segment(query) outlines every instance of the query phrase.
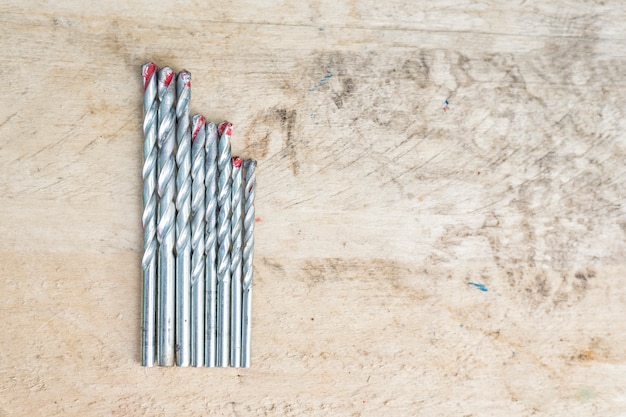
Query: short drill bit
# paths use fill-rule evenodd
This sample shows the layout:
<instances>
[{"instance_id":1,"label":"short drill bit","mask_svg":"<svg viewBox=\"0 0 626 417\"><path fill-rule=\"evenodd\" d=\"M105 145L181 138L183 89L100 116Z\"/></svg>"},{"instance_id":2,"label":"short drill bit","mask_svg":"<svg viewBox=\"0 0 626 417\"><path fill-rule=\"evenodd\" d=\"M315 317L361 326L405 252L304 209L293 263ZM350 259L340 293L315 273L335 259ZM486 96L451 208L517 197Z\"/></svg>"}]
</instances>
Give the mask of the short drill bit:
<instances>
[{"instance_id":1,"label":"short drill bit","mask_svg":"<svg viewBox=\"0 0 626 417\"><path fill-rule=\"evenodd\" d=\"M190 217L191 211L191 139L189 110L191 73L183 69L178 75L176 86L177 93L176 114L177 127L176 132L177 146L176 160L177 170L176 185L177 189L176 204L176 336L176 365L181 366L189 366L190 360L190 320L191 308L190 304L191 242Z\"/></svg>"},{"instance_id":2,"label":"short drill bit","mask_svg":"<svg viewBox=\"0 0 626 417\"><path fill-rule=\"evenodd\" d=\"M231 256L231 343L230 364L234 367L241 367L241 315L242 285L241 281L242 275L242 229L243 193L242 182L243 178L242 166L243 160L239 157L232 157L232 181L231 194L232 205L231 228L232 241Z\"/></svg>"},{"instance_id":3,"label":"short drill bit","mask_svg":"<svg viewBox=\"0 0 626 417\"><path fill-rule=\"evenodd\" d=\"M253 265L254 234L255 216L255 208L254 204L256 184L256 168L257 162L251 158L244 161L245 177L244 206L243 234L243 270L242 289L243 293L242 298L242 346L241 367L250 367L251 325L252 297Z\"/></svg>"},{"instance_id":4,"label":"short drill bit","mask_svg":"<svg viewBox=\"0 0 626 417\"><path fill-rule=\"evenodd\" d=\"M156 234L157 220L157 198L156 194L157 172L157 138L158 116L157 89L157 66L151 62L142 65L143 86L144 90L143 105L144 120L143 125L144 142L143 155L144 163L142 171L143 183L143 207L142 224L144 232L144 252L142 261L143 279L142 318L142 366L154 367L155 352L156 292L157 268L157 238Z\"/></svg>"},{"instance_id":5,"label":"short drill bit","mask_svg":"<svg viewBox=\"0 0 626 417\"><path fill-rule=\"evenodd\" d=\"M158 95L159 99L158 122L158 181L157 188L159 197L158 210L157 236L159 245L158 278L158 301L157 312L158 316L157 339L157 363L162 366L172 366L174 362L175 289L175 259L174 255L175 235L175 204L176 184L175 180L176 168L174 153L176 144L175 131L176 118L174 105L175 101L175 86L172 82L175 75L171 68L165 67L158 72Z\"/></svg>"},{"instance_id":6,"label":"short drill bit","mask_svg":"<svg viewBox=\"0 0 626 417\"><path fill-rule=\"evenodd\" d=\"M205 142L206 134L204 117L200 115L194 115L192 121L191 152L192 156L191 173L192 182L191 201L191 249L192 253L191 272L191 365L195 367L202 367L205 363L204 355L205 351L204 343L205 339Z\"/></svg>"},{"instance_id":7,"label":"short drill bit","mask_svg":"<svg viewBox=\"0 0 626 417\"><path fill-rule=\"evenodd\" d=\"M232 132L232 125L226 121L219 125L218 130L220 137L218 144L218 209L217 232L217 244L218 248L217 261L218 292L217 327L217 366L224 367L229 366L230 318L230 292L231 270L230 265L231 231L230 219L231 213L231 173L232 169L230 140Z\"/></svg>"},{"instance_id":8,"label":"short drill bit","mask_svg":"<svg viewBox=\"0 0 626 417\"><path fill-rule=\"evenodd\" d=\"M205 365L209 367L216 367L217 291L217 273L216 268L217 246L217 152L217 129L214 122L206 123L205 165L206 207L205 219L206 227L205 233L206 255L205 262L206 284L205 307L206 311L205 336Z\"/></svg>"}]
</instances>

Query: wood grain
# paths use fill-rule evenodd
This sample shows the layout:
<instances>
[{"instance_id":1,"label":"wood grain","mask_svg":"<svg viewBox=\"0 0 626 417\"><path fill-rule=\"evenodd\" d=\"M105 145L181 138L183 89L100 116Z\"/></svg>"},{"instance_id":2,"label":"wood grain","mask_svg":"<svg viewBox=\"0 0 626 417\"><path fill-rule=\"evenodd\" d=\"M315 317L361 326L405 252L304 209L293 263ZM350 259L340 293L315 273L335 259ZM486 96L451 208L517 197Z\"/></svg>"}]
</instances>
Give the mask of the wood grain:
<instances>
[{"instance_id":1,"label":"wood grain","mask_svg":"<svg viewBox=\"0 0 626 417\"><path fill-rule=\"evenodd\" d=\"M0 416L48 415L453 416L626 416L626 127L625 123L626 7L621 1L494 2L444 1L423 5L408 1L225 2L107 2L97 5L68 0L53 3L8 1L0 5L0 54L5 82L0 90L0 294ZM141 222L141 108L140 65L148 60L192 72L192 109L217 122L227 118L234 123L233 151L259 159L252 369L143 369L139 362Z\"/></svg>"}]
</instances>

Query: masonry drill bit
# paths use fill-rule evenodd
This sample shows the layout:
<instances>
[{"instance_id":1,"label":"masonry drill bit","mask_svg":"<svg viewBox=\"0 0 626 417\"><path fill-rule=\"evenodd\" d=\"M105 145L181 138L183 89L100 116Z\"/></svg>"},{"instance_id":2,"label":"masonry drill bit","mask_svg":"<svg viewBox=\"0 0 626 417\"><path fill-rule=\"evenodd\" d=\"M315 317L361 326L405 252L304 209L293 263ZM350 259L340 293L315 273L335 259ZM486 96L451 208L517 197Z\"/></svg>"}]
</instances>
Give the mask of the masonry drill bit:
<instances>
[{"instance_id":1,"label":"masonry drill bit","mask_svg":"<svg viewBox=\"0 0 626 417\"><path fill-rule=\"evenodd\" d=\"M205 218L206 228L205 233L206 255L205 261L206 283L205 308L206 312L205 335L205 365L209 367L216 367L217 291L217 274L216 267L217 245L217 144L217 129L214 122L206 123L205 166L205 178L206 194L205 199L206 209Z\"/></svg>"},{"instance_id":2,"label":"masonry drill bit","mask_svg":"<svg viewBox=\"0 0 626 417\"><path fill-rule=\"evenodd\" d=\"M205 361L204 357L205 351L204 343L205 339L205 142L206 134L204 117L200 115L194 115L192 121L191 176L192 180L191 203L191 249L192 253L191 272L191 366L200 367L204 366Z\"/></svg>"},{"instance_id":3,"label":"masonry drill bit","mask_svg":"<svg viewBox=\"0 0 626 417\"><path fill-rule=\"evenodd\" d=\"M157 363L162 366L173 366L174 360L175 291L175 259L174 255L175 235L175 217L176 211L174 202L176 190L175 174L176 170L174 151L176 143L175 132L175 125L176 121L174 104L175 100L175 87L172 81L175 74L171 68L165 67L158 72L158 94L159 98L158 123L158 181L157 188L159 197L157 235L159 245L158 278L158 299L157 312L158 316L157 337Z\"/></svg>"},{"instance_id":4,"label":"masonry drill bit","mask_svg":"<svg viewBox=\"0 0 626 417\"><path fill-rule=\"evenodd\" d=\"M254 233L255 217L255 208L254 204L256 185L256 168L257 162L251 158L244 161L245 177L244 206L243 234L243 270L242 289L243 293L242 298L242 345L241 366L246 368L250 367L251 325L252 297L253 265Z\"/></svg>"},{"instance_id":5,"label":"masonry drill bit","mask_svg":"<svg viewBox=\"0 0 626 417\"><path fill-rule=\"evenodd\" d=\"M178 75L176 86L177 93L176 116L177 125L176 132L177 146L176 160L177 170L176 184L177 188L176 205L176 337L176 365L181 366L189 366L190 360L190 321L191 307L190 303L191 243L190 217L191 213L191 139L189 111L191 74L183 69Z\"/></svg>"},{"instance_id":6,"label":"masonry drill bit","mask_svg":"<svg viewBox=\"0 0 626 417\"><path fill-rule=\"evenodd\" d=\"M230 217L231 213L231 173L232 169L230 140L232 132L232 125L226 121L219 125L218 130L220 137L218 144L218 209L217 232L217 245L218 249L217 258L218 293L217 328L217 366L224 367L229 366L230 318L230 290L231 272L230 265L231 231Z\"/></svg>"},{"instance_id":7,"label":"masonry drill bit","mask_svg":"<svg viewBox=\"0 0 626 417\"><path fill-rule=\"evenodd\" d=\"M232 205L231 228L232 241L231 256L231 340L230 363L233 367L241 367L241 317L242 285L241 281L242 275L242 229L243 193L242 182L243 178L242 166L243 160L239 157L232 157L232 184L231 191Z\"/></svg>"},{"instance_id":8,"label":"masonry drill bit","mask_svg":"<svg viewBox=\"0 0 626 417\"><path fill-rule=\"evenodd\" d=\"M143 155L144 163L142 171L143 183L143 205L142 224L144 232L144 250L142 262L143 278L142 319L142 365L148 367L154 366L155 352L156 304L157 256L157 238L156 234L157 206L156 186L157 180L157 138L158 116L157 91L157 66L151 61L142 66L143 87L144 91L143 104L143 111L144 117L143 126L144 142Z\"/></svg>"}]
</instances>

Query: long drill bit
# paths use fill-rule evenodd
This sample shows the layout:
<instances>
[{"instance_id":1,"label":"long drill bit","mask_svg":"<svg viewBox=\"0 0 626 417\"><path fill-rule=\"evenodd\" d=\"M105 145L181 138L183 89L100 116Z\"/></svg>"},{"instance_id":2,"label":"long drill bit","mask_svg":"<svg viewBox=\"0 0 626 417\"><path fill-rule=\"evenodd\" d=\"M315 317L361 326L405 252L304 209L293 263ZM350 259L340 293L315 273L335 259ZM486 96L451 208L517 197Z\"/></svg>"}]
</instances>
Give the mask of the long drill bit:
<instances>
[{"instance_id":1,"label":"long drill bit","mask_svg":"<svg viewBox=\"0 0 626 417\"><path fill-rule=\"evenodd\" d=\"M157 312L158 316L157 337L157 361L160 366L172 366L174 362L175 290L175 259L174 255L175 235L175 201L176 185L175 178L176 168L174 155L176 142L175 133L176 118L174 105L175 101L175 86L172 81L175 74L171 68L165 67L158 72L158 94L159 98L158 123L158 181L157 188L159 197L157 235L159 245L158 278L158 299Z\"/></svg>"},{"instance_id":2,"label":"long drill bit","mask_svg":"<svg viewBox=\"0 0 626 417\"><path fill-rule=\"evenodd\" d=\"M220 137L218 144L218 204L217 239L218 252L217 257L218 292L217 329L217 366L224 367L229 366L230 318L230 288L231 272L230 265L231 231L230 217L231 213L231 173L232 169L230 140L232 132L232 125L226 121L219 125L218 130Z\"/></svg>"},{"instance_id":3,"label":"long drill bit","mask_svg":"<svg viewBox=\"0 0 626 417\"><path fill-rule=\"evenodd\" d=\"M176 116L177 126L176 131L177 147L176 160L177 170L176 184L177 188L176 205L176 337L176 365L181 366L189 366L190 360L190 316L191 312L190 299L190 289L191 234L190 225L191 203L191 139L189 110L191 73L183 69L178 76L176 86L177 93Z\"/></svg>"},{"instance_id":4,"label":"long drill bit","mask_svg":"<svg viewBox=\"0 0 626 417\"><path fill-rule=\"evenodd\" d=\"M206 227L205 235L206 253L205 264L206 284L205 307L206 311L205 336L205 365L209 367L216 367L217 291L217 273L216 268L217 246L217 152L217 129L214 122L206 123L205 165L206 207L205 219Z\"/></svg>"},{"instance_id":5,"label":"long drill bit","mask_svg":"<svg viewBox=\"0 0 626 417\"><path fill-rule=\"evenodd\" d=\"M243 272L242 289L243 293L242 300L242 345L241 366L246 368L250 367L251 327L252 295L253 267L254 234L255 216L255 208L254 203L256 187L256 168L257 162L251 158L244 161L245 177L244 206L243 236Z\"/></svg>"},{"instance_id":6,"label":"long drill bit","mask_svg":"<svg viewBox=\"0 0 626 417\"><path fill-rule=\"evenodd\" d=\"M231 189L232 201L231 232L232 237L231 260L231 339L230 364L234 367L241 367L241 316L242 286L241 280L242 274L242 230L243 190L242 185L243 177L242 166L243 160L239 157L232 157L232 185Z\"/></svg>"},{"instance_id":7,"label":"long drill bit","mask_svg":"<svg viewBox=\"0 0 626 417\"><path fill-rule=\"evenodd\" d=\"M143 183L143 205L142 224L144 232L144 252L142 261L143 279L142 318L142 365L148 367L154 366L155 352L156 292L157 268L157 239L156 235L157 219L156 211L157 207L156 187L157 179L157 138L158 116L157 91L157 66L151 61L142 66L143 87L144 91L143 104L143 111L144 117L143 126L144 142L143 155L144 163L142 171Z\"/></svg>"},{"instance_id":8,"label":"long drill bit","mask_svg":"<svg viewBox=\"0 0 626 417\"><path fill-rule=\"evenodd\" d=\"M200 115L194 115L192 119L192 144L191 152L192 156L191 175L192 180L191 203L191 248L192 252L191 273L191 365L195 367L202 367L205 363L204 355L205 351L204 343L205 339L205 141L206 137L205 118Z\"/></svg>"}]
</instances>

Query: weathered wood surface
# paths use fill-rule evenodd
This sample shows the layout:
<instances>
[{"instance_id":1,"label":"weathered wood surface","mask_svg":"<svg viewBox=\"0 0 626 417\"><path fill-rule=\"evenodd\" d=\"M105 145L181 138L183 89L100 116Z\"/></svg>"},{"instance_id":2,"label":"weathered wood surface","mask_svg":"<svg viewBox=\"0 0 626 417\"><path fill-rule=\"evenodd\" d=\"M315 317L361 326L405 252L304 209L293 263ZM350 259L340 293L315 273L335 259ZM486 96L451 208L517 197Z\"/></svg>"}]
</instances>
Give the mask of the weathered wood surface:
<instances>
[{"instance_id":1,"label":"weathered wood surface","mask_svg":"<svg viewBox=\"0 0 626 417\"><path fill-rule=\"evenodd\" d=\"M626 136L625 131L626 6L622 1L590 2L444 2L315 0L302 2L160 2L4 2L0 7L0 55L3 68L0 115L0 416L68 415L485 416L626 416ZM227 118L235 124L234 151L259 159L252 370L144 369L139 364L141 226L141 108L140 65L148 59L193 73L192 110L217 121Z\"/></svg>"}]
</instances>

